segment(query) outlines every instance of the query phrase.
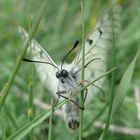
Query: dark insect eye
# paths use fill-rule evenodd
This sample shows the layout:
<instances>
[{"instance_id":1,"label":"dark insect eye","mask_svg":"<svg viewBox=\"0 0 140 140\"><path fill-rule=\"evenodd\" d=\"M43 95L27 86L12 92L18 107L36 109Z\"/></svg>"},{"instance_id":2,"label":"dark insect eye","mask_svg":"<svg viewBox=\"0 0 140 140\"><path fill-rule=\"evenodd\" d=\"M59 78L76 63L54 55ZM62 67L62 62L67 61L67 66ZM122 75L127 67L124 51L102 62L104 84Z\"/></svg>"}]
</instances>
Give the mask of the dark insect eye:
<instances>
[{"instance_id":1,"label":"dark insect eye","mask_svg":"<svg viewBox=\"0 0 140 140\"><path fill-rule=\"evenodd\" d=\"M60 74L57 70L56 75L56 77L59 78L60 76Z\"/></svg>"},{"instance_id":2,"label":"dark insect eye","mask_svg":"<svg viewBox=\"0 0 140 140\"><path fill-rule=\"evenodd\" d=\"M68 74L69 73L65 70L63 70L61 71L61 75L63 78L67 78Z\"/></svg>"}]
</instances>

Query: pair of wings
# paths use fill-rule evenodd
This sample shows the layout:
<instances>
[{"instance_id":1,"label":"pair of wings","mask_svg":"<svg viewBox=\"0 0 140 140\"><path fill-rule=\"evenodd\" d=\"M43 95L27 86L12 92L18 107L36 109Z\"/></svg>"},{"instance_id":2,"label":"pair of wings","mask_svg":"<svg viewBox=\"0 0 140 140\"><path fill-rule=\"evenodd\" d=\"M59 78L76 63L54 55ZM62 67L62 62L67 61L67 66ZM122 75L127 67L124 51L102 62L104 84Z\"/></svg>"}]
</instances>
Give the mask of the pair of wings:
<instances>
[{"instance_id":1,"label":"pair of wings","mask_svg":"<svg viewBox=\"0 0 140 140\"><path fill-rule=\"evenodd\" d=\"M109 50L112 43L112 37L114 32L115 37L119 32L120 28L120 23L119 19L120 11L121 10L119 5L115 5L110 11L106 12L102 18L98 21L95 27L91 33L89 35L85 41L85 64L88 64L86 68L85 69L85 79L89 81L93 81L94 80L106 71L106 67L105 64L107 52ZM56 92L58 88L58 81L55 75L57 69L51 65L41 64L36 63L36 65L37 71L41 80L46 87L56 96ZM49 55L41 46L36 40L32 39L31 44L33 61L34 60L49 62L57 67L61 67L59 65L55 64L55 63ZM72 72L76 74L76 77L80 77L81 73L80 71L76 73L75 72L80 69L81 69L82 65L82 51L80 50L75 58L71 64L65 64L64 67L69 71L74 71ZM28 39L28 34L23 28L19 27L19 31L24 40ZM88 93L89 97L94 93L92 92L96 92L96 89L90 88ZM103 78L95 83L98 87L102 86ZM96 59L93 61L91 60Z\"/></svg>"}]
</instances>

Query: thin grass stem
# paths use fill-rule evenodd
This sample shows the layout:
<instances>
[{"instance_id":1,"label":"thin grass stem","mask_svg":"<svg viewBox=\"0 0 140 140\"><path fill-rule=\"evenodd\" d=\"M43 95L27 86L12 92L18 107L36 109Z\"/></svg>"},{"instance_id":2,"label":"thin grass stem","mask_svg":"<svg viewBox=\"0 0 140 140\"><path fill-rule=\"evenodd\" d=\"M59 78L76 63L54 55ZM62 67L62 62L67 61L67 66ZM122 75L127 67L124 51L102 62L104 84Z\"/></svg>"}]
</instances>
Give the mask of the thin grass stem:
<instances>
[{"instance_id":1,"label":"thin grass stem","mask_svg":"<svg viewBox=\"0 0 140 140\"><path fill-rule=\"evenodd\" d=\"M33 112L33 67L31 63L30 62L29 69L29 81L28 85L29 91L28 106L28 118L30 122L33 118L34 113ZM32 54L31 42L29 43L30 45L29 44L30 47L30 59ZM34 139L33 138L33 131L31 131L30 134L30 140Z\"/></svg>"},{"instance_id":2,"label":"thin grass stem","mask_svg":"<svg viewBox=\"0 0 140 140\"><path fill-rule=\"evenodd\" d=\"M108 115L104 131L101 137L101 140L105 140L106 138L106 137L108 130L111 119L111 115L112 111L113 103L115 92L115 71L112 72L111 81L111 88L110 101L108 113ZM116 64L115 51L115 39L114 28L114 24L111 25L113 25L112 28L112 34L113 32L112 37L112 41L113 39L112 44L112 66L113 68ZM112 22L113 24L113 20L112 18Z\"/></svg>"},{"instance_id":3,"label":"thin grass stem","mask_svg":"<svg viewBox=\"0 0 140 140\"><path fill-rule=\"evenodd\" d=\"M54 108L54 100L52 98L51 103L51 109L50 116L49 125L49 129L48 140L52 140L52 121Z\"/></svg>"},{"instance_id":4,"label":"thin grass stem","mask_svg":"<svg viewBox=\"0 0 140 140\"><path fill-rule=\"evenodd\" d=\"M82 81L84 81L85 73L84 69L85 63L85 40L84 25L84 6L83 8L84 4L84 0L81 0L81 14L82 28L82 70L81 77ZM83 111L81 108L80 113L80 120L79 135L79 140L82 140L83 126ZM84 90L82 90L80 96L80 105L83 109L84 107ZM83 87L83 85L80 86Z\"/></svg>"},{"instance_id":5,"label":"thin grass stem","mask_svg":"<svg viewBox=\"0 0 140 140\"><path fill-rule=\"evenodd\" d=\"M8 123L7 118L5 111L4 111L2 115L3 115L3 116L2 120L3 118L2 125L3 129L2 130L2 137L1 135L2 140L6 140L7 138L6 134L7 132L7 124L8 126L7 121Z\"/></svg>"}]
</instances>

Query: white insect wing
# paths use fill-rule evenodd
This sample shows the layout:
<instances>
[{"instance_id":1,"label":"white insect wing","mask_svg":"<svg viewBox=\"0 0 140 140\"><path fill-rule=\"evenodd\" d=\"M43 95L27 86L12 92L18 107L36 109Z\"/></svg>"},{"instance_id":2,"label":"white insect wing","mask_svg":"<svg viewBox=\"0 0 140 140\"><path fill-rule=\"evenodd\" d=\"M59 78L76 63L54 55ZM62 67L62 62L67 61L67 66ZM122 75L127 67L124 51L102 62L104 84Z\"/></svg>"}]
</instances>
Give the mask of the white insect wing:
<instances>
[{"instance_id":1,"label":"white insect wing","mask_svg":"<svg viewBox=\"0 0 140 140\"><path fill-rule=\"evenodd\" d=\"M79 126L79 113L80 109L78 105L79 105L79 100L78 96L76 97L71 97L72 94L80 88L78 84L78 81L80 81L81 72L82 58L82 51L79 52L74 60L71 64L64 64L61 70L61 65L56 65L53 61L49 55L41 46L38 42L33 39L31 42L32 54L34 60L36 60L51 63L52 65L41 64L39 63L35 63L40 79L45 86L50 90L57 99L59 95L60 99L64 99L62 97L66 98L71 100L62 106L65 121L68 127L74 130L78 128ZM107 52L110 48L110 46L112 43L112 37L113 33L112 30L112 26L114 26L114 32L115 36L119 33L120 27L119 17L120 11L120 7L121 6L117 5L113 7L113 9L106 13L105 16L100 19L97 23L97 24L91 33L87 38L85 42L85 65L85 75L86 73L85 78L87 81L92 81L103 74L106 70L106 66L105 64L107 53ZM96 93L98 88L96 87L91 86L88 88L87 101L88 101L93 98L94 93ZM28 35L23 28L19 27L19 31L23 39L27 39ZM102 87L103 79L99 80L94 84L98 86L98 87Z\"/></svg>"}]
</instances>

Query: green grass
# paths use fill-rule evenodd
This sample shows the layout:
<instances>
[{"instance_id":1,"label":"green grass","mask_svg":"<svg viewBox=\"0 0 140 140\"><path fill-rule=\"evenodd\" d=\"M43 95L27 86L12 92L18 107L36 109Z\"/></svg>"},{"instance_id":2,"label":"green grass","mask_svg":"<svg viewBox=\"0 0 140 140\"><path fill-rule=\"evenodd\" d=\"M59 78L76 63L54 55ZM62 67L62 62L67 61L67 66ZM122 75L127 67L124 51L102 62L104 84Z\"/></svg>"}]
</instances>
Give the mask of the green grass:
<instances>
[{"instance_id":1,"label":"green grass","mask_svg":"<svg viewBox=\"0 0 140 140\"><path fill-rule=\"evenodd\" d=\"M37 98L41 102L51 105L51 100L52 96L39 80L37 72L33 69L33 73L28 63L22 63L21 59L25 53L28 42L24 45L17 31L17 27L19 24L30 31L30 37L34 36L43 47L57 63L61 63L62 59L71 47L73 43L78 39L82 42L84 39L81 38L81 10L80 1L70 0L72 1L64 0L57 1L57 0L52 1L48 0L46 6L43 2L30 0L31 1L23 0L20 1L16 0L6 0L0 2L1 8L0 17L1 21L0 28L1 29L0 36L0 49L1 47L0 56L0 92L1 90L0 103L1 107L0 114L0 139L4 140L7 139L11 139L18 140L22 138L27 139L46 139L46 137L50 136L52 140L61 140L65 138L69 140L77 138L78 132L69 132L65 125L63 118L57 115L53 112L52 123L49 124L49 119L52 114L51 107L44 111L41 106L33 104L33 99ZM121 3L122 7L121 22L121 31L118 39L115 43L115 49L114 53L116 70L112 71L115 73L114 88L115 95L113 105L111 103L110 108L112 108L112 113L110 124L119 125L123 127L134 128L140 128L139 121L137 117L137 109L135 105L134 94L134 85L140 85L140 73L139 48L140 32L139 28L140 22L139 18L140 13L139 8L140 5L138 0L132 1L130 0L126 1L122 0ZM111 95L110 91L111 79L111 74L106 73L107 77L103 89L106 94L106 100L100 100L100 94L94 97L93 101L87 105L83 115L83 129L81 132L80 137L84 140L99 139L103 131L106 131L105 139L113 139L118 140L122 139L126 140L131 139L140 138L140 136L125 134L118 134L107 129L102 131L102 129L92 126L93 122L98 121L105 123L109 118L108 114ZM96 19L101 10L105 5L106 1L97 1L89 0L84 2L84 26L85 38L91 30L95 24ZM107 64L109 70L113 67L111 54L109 52ZM77 49L67 60L67 62L71 62L77 51ZM67 101L65 100L56 106L55 110L57 110ZM42 3L46 9L40 14L40 9L43 10L41 7ZM32 107L33 112L29 116L27 113ZM42 18L38 27L34 25ZM32 77L31 83L29 83L29 77ZM87 87L83 87L77 94ZM90 82L95 82L94 79Z\"/></svg>"},{"instance_id":2,"label":"green grass","mask_svg":"<svg viewBox=\"0 0 140 140\"><path fill-rule=\"evenodd\" d=\"M52 138L52 129L53 131L52 127L52 123L53 115L53 111L54 107L53 109L54 105L54 102L52 98L51 103L51 109L50 116L49 125L49 129L48 140L51 140Z\"/></svg>"},{"instance_id":3,"label":"green grass","mask_svg":"<svg viewBox=\"0 0 140 140\"><path fill-rule=\"evenodd\" d=\"M85 28L84 23L85 25L84 20L84 1L82 0L81 3L81 23L82 27L81 25L82 29L81 27L82 33L82 37L81 35L82 39L82 46L81 44L82 48L82 68L81 77L81 81L84 81L85 79L85 73L84 69L85 61L85 30L84 32ZM80 119L79 134L79 140L82 140L83 130L83 118L84 110L80 110ZM85 93L84 95L85 92L83 91L85 90L81 91L80 98L80 105L83 109L84 107L84 99ZM81 89L83 86L82 84Z\"/></svg>"}]
</instances>

